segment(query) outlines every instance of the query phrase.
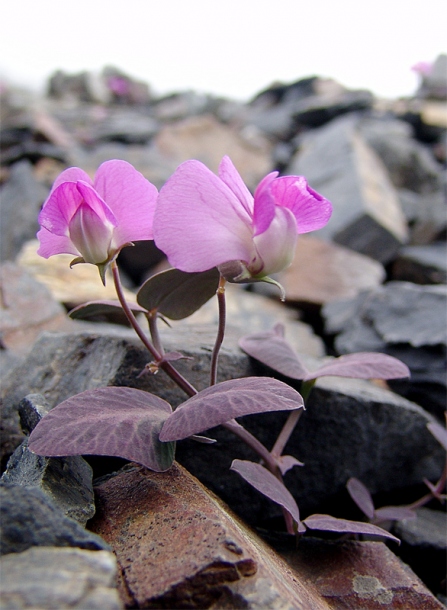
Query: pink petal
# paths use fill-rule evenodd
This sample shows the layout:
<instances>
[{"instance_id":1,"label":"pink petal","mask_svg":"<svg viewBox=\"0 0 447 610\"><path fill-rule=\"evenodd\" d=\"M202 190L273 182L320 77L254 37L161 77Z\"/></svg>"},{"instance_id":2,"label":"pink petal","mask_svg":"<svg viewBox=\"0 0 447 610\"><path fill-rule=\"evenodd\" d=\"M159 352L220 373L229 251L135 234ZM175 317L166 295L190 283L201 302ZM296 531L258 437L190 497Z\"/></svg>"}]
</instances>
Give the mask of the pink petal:
<instances>
[{"instance_id":1,"label":"pink petal","mask_svg":"<svg viewBox=\"0 0 447 610\"><path fill-rule=\"evenodd\" d=\"M154 218L154 236L156 244L167 256L171 265L185 272L200 272L233 260L249 261L253 247L251 223L245 208L237 197L224 182L199 161L191 160L183 163L161 189Z\"/></svg>"},{"instance_id":2,"label":"pink petal","mask_svg":"<svg viewBox=\"0 0 447 610\"><path fill-rule=\"evenodd\" d=\"M131 241L146 240L153 239L152 223L158 194L156 187L151 183L129 163L119 160L111 160L104 163L99 167L95 175L94 186L98 193L111 209L117 221L113 241L115 246L119 247Z\"/></svg>"},{"instance_id":3,"label":"pink petal","mask_svg":"<svg viewBox=\"0 0 447 610\"><path fill-rule=\"evenodd\" d=\"M48 231L44 228L41 228L37 234L40 244L40 246L37 252L41 257L48 258L53 255L65 253L77 256L81 255L72 242L69 237L56 235Z\"/></svg>"},{"instance_id":4,"label":"pink petal","mask_svg":"<svg viewBox=\"0 0 447 610\"><path fill-rule=\"evenodd\" d=\"M259 257L260 261L251 263L249 268L253 276L258 276L263 277L280 271L288 267L292 262L295 252L297 237L297 229L295 217L291 211L285 208L275 206L275 215L267 230L254 238L257 253ZM262 266L257 267L258 262L262 262Z\"/></svg>"},{"instance_id":5,"label":"pink petal","mask_svg":"<svg viewBox=\"0 0 447 610\"><path fill-rule=\"evenodd\" d=\"M68 224L77 209L82 202L83 197L75 182L64 182L55 188L51 193L40 213L38 219L41 226L56 235L63 236L68 236Z\"/></svg>"},{"instance_id":6,"label":"pink petal","mask_svg":"<svg viewBox=\"0 0 447 610\"><path fill-rule=\"evenodd\" d=\"M81 169L77 167L70 167L62 172L56 179L51 189L50 194L61 184L65 182L76 182L80 180L90 185L93 185L93 182L90 177L86 172Z\"/></svg>"},{"instance_id":7,"label":"pink petal","mask_svg":"<svg viewBox=\"0 0 447 610\"><path fill-rule=\"evenodd\" d=\"M271 192L270 186L278 175L278 172L272 172L265 177L259 184L256 189L254 197L254 219L253 223L255 237L268 229L275 215L275 200Z\"/></svg>"},{"instance_id":8,"label":"pink petal","mask_svg":"<svg viewBox=\"0 0 447 610\"><path fill-rule=\"evenodd\" d=\"M118 225L118 221L107 203L102 199L94 188L82 182L77 182L76 186L79 192L82 196L82 206L86 204L103 224L109 224L115 227Z\"/></svg>"},{"instance_id":9,"label":"pink petal","mask_svg":"<svg viewBox=\"0 0 447 610\"><path fill-rule=\"evenodd\" d=\"M301 176L284 176L276 179L271 186L271 190L276 204L290 209L293 213L297 221L298 233L305 233L319 229L326 225L329 220L332 213L332 207L331 203L308 186L306 179Z\"/></svg>"},{"instance_id":10,"label":"pink petal","mask_svg":"<svg viewBox=\"0 0 447 610\"><path fill-rule=\"evenodd\" d=\"M253 217L253 211L254 207L253 196L248 189L234 165L228 156L224 156L219 166L218 174L221 179L230 189L239 200L242 205L245 209L249 217Z\"/></svg>"}]
</instances>

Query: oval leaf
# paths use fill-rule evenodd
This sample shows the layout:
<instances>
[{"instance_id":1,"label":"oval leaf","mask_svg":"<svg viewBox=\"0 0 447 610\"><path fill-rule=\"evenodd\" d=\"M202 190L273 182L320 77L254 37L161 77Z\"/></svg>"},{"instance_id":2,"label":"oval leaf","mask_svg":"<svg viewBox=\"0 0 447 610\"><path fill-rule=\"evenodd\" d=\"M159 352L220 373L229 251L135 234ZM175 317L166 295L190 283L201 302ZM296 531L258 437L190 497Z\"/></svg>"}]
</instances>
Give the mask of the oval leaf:
<instances>
[{"instance_id":1,"label":"oval leaf","mask_svg":"<svg viewBox=\"0 0 447 610\"><path fill-rule=\"evenodd\" d=\"M407 366L398 359L386 354L370 352L361 352L352 354L343 355L320 367L315 371L308 373L304 379L309 380L324 376L334 376L365 379L393 379L406 377L410 377L410 372Z\"/></svg>"},{"instance_id":2,"label":"oval leaf","mask_svg":"<svg viewBox=\"0 0 447 610\"><path fill-rule=\"evenodd\" d=\"M305 366L300 360L288 342L284 339L283 332L283 326L279 324L272 330L248 335L240 339L239 344L242 350L252 357L276 371L288 377L299 380L304 379L309 372Z\"/></svg>"},{"instance_id":3,"label":"oval leaf","mask_svg":"<svg viewBox=\"0 0 447 610\"><path fill-rule=\"evenodd\" d=\"M261 493L274 502L285 508L292 516L296 523L300 524L300 519L299 510L295 500L283 483L276 478L269 470L259 464L244 460L234 459L230 469L236 472L251 485Z\"/></svg>"},{"instance_id":4,"label":"oval leaf","mask_svg":"<svg viewBox=\"0 0 447 610\"><path fill-rule=\"evenodd\" d=\"M353 477L348 480L346 487L351 497L360 509L366 516L370 520L372 520L374 516L374 510L375 512L373 501L370 492L362 482L356 478Z\"/></svg>"},{"instance_id":5,"label":"oval leaf","mask_svg":"<svg viewBox=\"0 0 447 610\"><path fill-rule=\"evenodd\" d=\"M152 470L159 472L169 469L174 459L175 443L161 443L158 437L161 427L172 411L169 403L151 394L136 389L124 387L109 387L85 391L64 401L43 417L30 436L28 449L37 454L47 456L65 456L86 454L115 456L135 461Z\"/></svg>"},{"instance_id":6,"label":"oval leaf","mask_svg":"<svg viewBox=\"0 0 447 610\"><path fill-rule=\"evenodd\" d=\"M119 301L107 300L100 300L96 301L91 301L80 305L71 310L68 315L74 319L84 319L90 317L99 315L120 314L125 317L123 310ZM134 313L146 313L145 309L136 304L131 304L128 305Z\"/></svg>"},{"instance_id":7,"label":"oval leaf","mask_svg":"<svg viewBox=\"0 0 447 610\"><path fill-rule=\"evenodd\" d=\"M219 272L215 267L204 272L196 273L188 273L175 269L169 269L153 276L144 283L137 294L137 302L148 311L156 309L160 313L171 320L179 320L190 316L215 295L218 287L220 276Z\"/></svg>"},{"instance_id":8,"label":"oval leaf","mask_svg":"<svg viewBox=\"0 0 447 610\"><path fill-rule=\"evenodd\" d=\"M329 515L321 514L313 514L302 521L309 529L314 530L334 532L342 534L362 534L370 536L381 536L395 541L400 544L400 540L385 530L372 524L336 518Z\"/></svg>"},{"instance_id":9,"label":"oval leaf","mask_svg":"<svg viewBox=\"0 0 447 610\"><path fill-rule=\"evenodd\" d=\"M275 379L256 377L243 378L225 381L205 389L179 406L166 421L160 434L160 440L165 441L180 440L216 426L238 417L251 414L273 411L297 409L303 407L303 400L300 394L289 386Z\"/></svg>"}]
</instances>

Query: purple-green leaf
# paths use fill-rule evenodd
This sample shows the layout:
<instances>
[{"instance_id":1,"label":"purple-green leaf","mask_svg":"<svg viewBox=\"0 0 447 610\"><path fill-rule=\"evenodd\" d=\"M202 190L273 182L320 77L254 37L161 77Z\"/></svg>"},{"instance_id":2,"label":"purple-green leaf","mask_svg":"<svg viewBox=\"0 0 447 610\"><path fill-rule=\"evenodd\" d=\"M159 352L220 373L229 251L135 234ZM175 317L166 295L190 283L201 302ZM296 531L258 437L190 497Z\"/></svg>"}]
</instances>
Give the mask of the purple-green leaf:
<instances>
[{"instance_id":1,"label":"purple-green leaf","mask_svg":"<svg viewBox=\"0 0 447 610\"><path fill-rule=\"evenodd\" d=\"M296 523L300 524L300 519L299 510L295 500L283 483L276 478L273 474L264 467L259 464L244 460L234 459L230 469L236 472L251 485L261 493L274 502L285 508L292 516Z\"/></svg>"},{"instance_id":2,"label":"purple-green leaf","mask_svg":"<svg viewBox=\"0 0 447 610\"><path fill-rule=\"evenodd\" d=\"M113 314L115 315L120 313L125 317L123 310L119 301L107 300L99 300L97 301L91 301L80 305L76 307L69 312L69 316L74 319L81 319L88 318L93 316ZM129 306L134 313L144 313L147 311L138 305L130 303Z\"/></svg>"},{"instance_id":3,"label":"purple-green leaf","mask_svg":"<svg viewBox=\"0 0 447 610\"><path fill-rule=\"evenodd\" d=\"M369 520L373 519L375 510L372 498L370 492L362 482L356 478L351 477L346 484L347 489L351 497L360 509L366 516Z\"/></svg>"},{"instance_id":4,"label":"purple-green leaf","mask_svg":"<svg viewBox=\"0 0 447 610\"><path fill-rule=\"evenodd\" d=\"M160 429L172 410L169 403L149 393L126 387L108 387L85 391L66 400L49 412L39 423L30 435L29 447L32 452L46 456L65 456L86 454L116 456L137 462L154 471L161 472L170 468L174 459L175 443L161 443L158 438Z\"/></svg>"},{"instance_id":5,"label":"purple-green leaf","mask_svg":"<svg viewBox=\"0 0 447 610\"><path fill-rule=\"evenodd\" d=\"M335 518L329 515L321 514L313 514L302 521L308 529L314 530L334 532L342 534L361 534L371 536L378 536L388 538L397 542L400 543L399 539L380 527L367 523Z\"/></svg>"},{"instance_id":6,"label":"purple-green leaf","mask_svg":"<svg viewBox=\"0 0 447 610\"><path fill-rule=\"evenodd\" d=\"M165 317L174 320L183 319L191 315L215 295L218 287L220 276L219 272L215 267L204 272L188 273L175 269L168 269L149 278L142 286L137 295L137 302L148 311L156 310Z\"/></svg>"},{"instance_id":7,"label":"purple-green leaf","mask_svg":"<svg viewBox=\"0 0 447 610\"><path fill-rule=\"evenodd\" d=\"M165 441L180 440L216 426L238 417L251 414L273 411L297 409L303 407L303 400L300 394L289 386L275 379L259 377L250 377L225 381L205 389L182 404L167 419L160 434L160 440Z\"/></svg>"},{"instance_id":8,"label":"purple-green leaf","mask_svg":"<svg viewBox=\"0 0 447 610\"><path fill-rule=\"evenodd\" d=\"M295 379L303 379L309 372L305 366L300 360L290 345L284 338L284 328L281 324L277 324L272 330L253 334L241 338L239 342L241 349L254 358L278 372L288 377Z\"/></svg>"},{"instance_id":9,"label":"purple-green leaf","mask_svg":"<svg viewBox=\"0 0 447 610\"><path fill-rule=\"evenodd\" d=\"M407 366L399 360L386 354L371 352L361 352L357 353L344 355L334 359L330 362L307 374L303 379L308 380L316 379L323 376L334 376L365 379L393 379L411 376Z\"/></svg>"}]
</instances>

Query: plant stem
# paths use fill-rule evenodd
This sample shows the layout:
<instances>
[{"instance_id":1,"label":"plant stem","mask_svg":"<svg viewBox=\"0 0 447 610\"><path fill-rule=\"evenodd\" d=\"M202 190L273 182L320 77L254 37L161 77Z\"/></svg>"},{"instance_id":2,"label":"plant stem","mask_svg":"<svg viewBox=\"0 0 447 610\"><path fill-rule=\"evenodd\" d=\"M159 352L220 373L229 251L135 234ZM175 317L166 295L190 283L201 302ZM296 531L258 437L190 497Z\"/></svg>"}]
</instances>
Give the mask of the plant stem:
<instances>
[{"instance_id":1,"label":"plant stem","mask_svg":"<svg viewBox=\"0 0 447 610\"><path fill-rule=\"evenodd\" d=\"M408 508L413 509L419 508L423 506L437 496L430 492L418 500L409 505L408 504ZM445 465L441 476L435 487L435 492L440 494L443 490L446 483L447 477L447 465Z\"/></svg>"},{"instance_id":2,"label":"plant stem","mask_svg":"<svg viewBox=\"0 0 447 610\"><path fill-rule=\"evenodd\" d=\"M153 344L155 348L163 357L164 351L160 338L158 329L157 318L157 310L156 309L149 311L146 315Z\"/></svg>"},{"instance_id":3,"label":"plant stem","mask_svg":"<svg viewBox=\"0 0 447 610\"><path fill-rule=\"evenodd\" d=\"M226 320L226 311L225 288L226 281L221 275L219 282L218 288L216 293L218 301L219 316L218 331L212 355L210 375L210 386L215 385L217 381L217 365L219 352L224 339Z\"/></svg>"},{"instance_id":4,"label":"plant stem","mask_svg":"<svg viewBox=\"0 0 447 610\"><path fill-rule=\"evenodd\" d=\"M163 360L163 355L159 353L157 349L152 344L138 323L125 298L120 279L118 267L114 259L111 264L114 283L118 298L126 316L137 335L144 345L148 350L160 367L184 391L190 397L198 393L196 389L174 368L170 362Z\"/></svg>"},{"instance_id":5,"label":"plant stem","mask_svg":"<svg viewBox=\"0 0 447 610\"><path fill-rule=\"evenodd\" d=\"M281 455L302 414L305 409L301 408L291 412L278 436L276 441L270 453L278 458ZM307 381L302 381L301 394L305 402L309 396L313 386L317 380L311 380Z\"/></svg>"}]
</instances>

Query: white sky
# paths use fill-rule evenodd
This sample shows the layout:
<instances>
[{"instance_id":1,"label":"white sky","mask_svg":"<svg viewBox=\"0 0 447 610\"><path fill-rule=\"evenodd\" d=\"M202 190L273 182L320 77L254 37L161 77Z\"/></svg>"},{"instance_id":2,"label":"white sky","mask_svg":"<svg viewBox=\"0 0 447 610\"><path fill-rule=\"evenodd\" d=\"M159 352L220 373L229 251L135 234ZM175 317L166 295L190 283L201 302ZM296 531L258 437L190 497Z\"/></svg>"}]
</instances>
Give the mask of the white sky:
<instances>
[{"instance_id":1,"label":"white sky","mask_svg":"<svg viewBox=\"0 0 447 610\"><path fill-rule=\"evenodd\" d=\"M112 65L149 84L157 94L187 89L223 95L233 99L246 100L274 81L291 82L310 75L330 77L351 88L366 88L383 97L397 97L414 94L419 80L410 67L420 61L432 61L447 48L447 3L443 0L305 0L0 0L0 76L16 84L42 89L48 77L58 68L71 73L86 70L99 71L106 65Z\"/></svg>"}]
</instances>

